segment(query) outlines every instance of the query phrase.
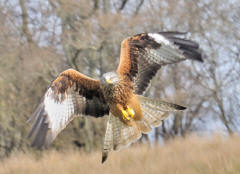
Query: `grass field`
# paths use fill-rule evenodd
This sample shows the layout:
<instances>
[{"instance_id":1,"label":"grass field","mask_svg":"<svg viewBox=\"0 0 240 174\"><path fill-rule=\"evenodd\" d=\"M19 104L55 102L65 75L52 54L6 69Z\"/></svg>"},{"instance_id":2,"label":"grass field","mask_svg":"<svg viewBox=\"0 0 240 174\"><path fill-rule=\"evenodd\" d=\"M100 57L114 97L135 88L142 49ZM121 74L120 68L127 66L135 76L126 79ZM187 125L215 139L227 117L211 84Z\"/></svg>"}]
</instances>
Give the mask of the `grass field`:
<instances>
[{"instance_id":1,"label":"grass field","mask_svg":"<svg viewBox=\"0 0 240 174\"><path fill-rule=\"evenodd\" d=\"M74 151L63 152L49 151L43 153L41 157L31 154L16 154L1 162L0 163L0 174L103 174L118 174L122 173L127 174L185 174L240 174L240 138L238 137L225 138L225 139L216 137L211 139L191 137L192 138L179 139L172 141L163 146L150 147L145 145L139 146L132 146L119 152L112 152L105 164L100 164L101 154L100 152L88 154L82 152Z\"/></svg>"}]
</instances>

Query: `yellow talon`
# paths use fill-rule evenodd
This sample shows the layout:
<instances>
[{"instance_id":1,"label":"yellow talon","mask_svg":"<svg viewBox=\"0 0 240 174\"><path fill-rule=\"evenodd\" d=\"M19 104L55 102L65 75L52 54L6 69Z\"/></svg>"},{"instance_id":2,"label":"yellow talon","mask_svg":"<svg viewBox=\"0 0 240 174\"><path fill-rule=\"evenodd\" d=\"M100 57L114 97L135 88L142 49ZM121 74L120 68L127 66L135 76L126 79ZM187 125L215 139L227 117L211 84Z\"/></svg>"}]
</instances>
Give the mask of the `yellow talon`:
<instances>
[{"instance_id":1,"label":"yellow talon","mask_svg":"<svg viewBox=\"0 0 240 174\"><path fill-rule=\"evenodd\" d=\"M126 110L131 117L133 118L135 114L134 110L132 109L127 106L127 109Z\"/></svg>"},{"instance_id":2,"label":"yellow talon","mask_svg":"<svg viewBox=\"0 0 240 174\"><path fill-rule=\"evenodd\" d=\"M121 110L122 114L123 114L123 118L128 119L126 120L130 120L129 115L128 117L128 112L124 110Z\"/></svg>"}]
</instances>

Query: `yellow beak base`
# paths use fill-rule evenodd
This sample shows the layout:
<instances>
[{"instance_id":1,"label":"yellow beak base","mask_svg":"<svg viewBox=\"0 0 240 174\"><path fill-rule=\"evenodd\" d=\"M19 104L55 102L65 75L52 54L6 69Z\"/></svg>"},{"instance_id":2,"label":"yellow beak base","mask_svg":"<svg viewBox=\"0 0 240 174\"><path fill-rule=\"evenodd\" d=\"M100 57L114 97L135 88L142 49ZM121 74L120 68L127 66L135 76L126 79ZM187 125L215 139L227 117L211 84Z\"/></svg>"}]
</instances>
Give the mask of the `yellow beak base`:
<instances>
[{"instance_id":1,"label":"yellow beak base","mask_svg":"<svg viewBox=\"0 0 240 174\"><path fill-rule=\"evenodd\" d=\"M108 79L105 81L109 84L111 84L113 82L109 79Z\"/></svg>"}]
</instances>

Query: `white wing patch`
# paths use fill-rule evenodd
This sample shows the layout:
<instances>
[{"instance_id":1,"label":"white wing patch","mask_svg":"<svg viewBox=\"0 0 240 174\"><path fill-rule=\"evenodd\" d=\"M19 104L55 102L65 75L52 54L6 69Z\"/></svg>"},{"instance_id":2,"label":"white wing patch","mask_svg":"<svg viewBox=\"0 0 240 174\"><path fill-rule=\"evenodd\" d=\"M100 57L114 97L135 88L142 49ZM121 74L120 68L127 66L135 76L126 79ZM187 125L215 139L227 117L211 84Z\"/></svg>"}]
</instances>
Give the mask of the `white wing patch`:
<instances>
[{"instance_id":1,"label":"white wing patch","mask_svg":"<svg viewBox=\"0 0 240 174\"><path fill-rule=\"evenodd\" d=\"M81 114L79 109L83 109L81 106L87 99L77 94L73 87L66 90L65 93L56 95L50 86L43 99L42 103L40 103L38 107L29 121L33 121L34 122L29 134L29 137L35 137L31 145L40 148L44 146L47 147L56 137L68 124L71 121L77 116Z\"/></svg>"},{"instance_id":2,"label":"white wing patch","mask_svg":"<svg viewBox=\"0 0 240 174\"><path fill-rule=\"evenodd\" d=\"M60 132L77 116L86 116L101 117L109 113L109 108L104 100L102 92L100 90L100 86L99 81L94 80L83 75L75 70L70 69L61 73L55 81L53 81L38 105L33 114L29 120L29 122L33 122L31 129L27 137L34 139L33 140L31 145L40 148L44 148L49 146ZM86 79L82 81L82 79Z\"/></svg>"},{"instance_id":3,"label":"white wing patch","mask_svg":"<svg viewBox=\"0 0 240 174\"><path fill-rule=\"evenodd\" d=\"M172 43L170 41L160 34L156 33L149 33L148 35L153 38L156 42L162 44L163 43L167 45L170 45Z\"/></svg>"},{"instance_id":4,"label":"white wing patch","mask_svg":"<svg viewBox=\"0 0 240 174\"><path fill-rule=\"evenodd\" d=\"M53 132L58 132L62 130L67 124L69 122L73 119L74 112L74 105L73 101L74 101L72 94L70 92L67 96L66 92L65 94L59 94L58 98L60 99L63 97L60 95L65 95L64 98L65 98L61 103L59 99L58 101L51 96L53 96L53 92L51 88L49 88L45 96L44 103L45 107L45 111L47 114L48 115L49 127Z\"/></svg>"}]
</instances>

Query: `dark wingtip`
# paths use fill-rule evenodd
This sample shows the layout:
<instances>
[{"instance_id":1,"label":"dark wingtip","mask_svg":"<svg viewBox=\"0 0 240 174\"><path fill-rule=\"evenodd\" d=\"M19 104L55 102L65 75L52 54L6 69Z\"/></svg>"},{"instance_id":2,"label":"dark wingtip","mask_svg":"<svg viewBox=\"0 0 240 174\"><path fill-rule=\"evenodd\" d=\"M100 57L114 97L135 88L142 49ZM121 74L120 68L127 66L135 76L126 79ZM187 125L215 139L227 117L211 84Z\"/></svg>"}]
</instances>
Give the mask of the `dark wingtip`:
<instances>
[{"instance_id":1,"label":"dark wingtip","mask_svg":"<svg viewBox=\"0 0 240 174\"><path fill-rule=\"evenodd\" d=\"M102 162L101 160L102 164L106 161L107 157L107 155L103 155L102 158Z\"/></svg>"},{"instance_id":2,"label":"dark wingtip","mask_svg":"<svg viewBox=\"0 0 240 174\"><path fill-rule=\"evenodd\" d=\"M201 60L198 61L203 62L204 62L204 59L207 59L207 55L205 54L203 50L199 49L201 53Z\"/></svg>"},{"instance_id":3,"label":"dark wingtip","mask_svg":"<svg viewBox=\"0 0 240 174\"><path fill-rule=\"evenodd\" d=\"M200 62L202 62L200 63L204 62L203 54L201 52L200 54L196 54L195 56L189 58Z\"/></svg>"},{"instance_id":4,"label":"dark wingtip","mask_svg":"<svg viewBox=\"0 0 240 174\"><path fill-rule=\"evenodd\" d=\"M198 60L196 61L203 62L205 61L201 58L200 59L196 59Z\"/></svg>"},{"instance_id":5,"label":"dark wingtip","mask_svg":"<svg viewBox=\"0 0 240 174\"><path fill-rule=\"evenodd\" d=\"M104 149L102 153L102 165L107 159L108 155L108 151L107 151Z\"/></svg>"},{"instance_id":6,"label":"dark wingtip","mask_svg":"<svg viewBox=\"0 0 240 174\"><path fill-rule=\"evenodd\" d=\"M166 37L172 42L176 45L178 45L180 50L184 52L183 53L186 57L186 58L194 60L201 62L204 62L204 58L205 60L207 57L204 53L199 47L199 44L197 42L187 39L178 37L178 36L187 34L189 32L181 32L175 31L172 31L168 32L159 32L157 33L161 34Z\"/></svg>"},{"instance_id":7,"label":"dark wingtip","mask_svg":"<svg viewBox=\"0 0 240 174\"><path fill-rule=\"evenodd\" d=\"M178 105L176 105L176 109L181 110L183 110L188 109L186 107Z\"/></svg>"},{"instance_id":8,"label":"dark wingtip","mask_svg":"<svg viewBox=\"0 0 240 174\"><path fill-rule=\"evenodd\" d=\"M208 58L207 57L203 50L199 48L197 50L193 50L195 49L191 50L192 52L192 59L196 60L200 62L204 62L204 59Z\"/></svg>"}]
</instances>

